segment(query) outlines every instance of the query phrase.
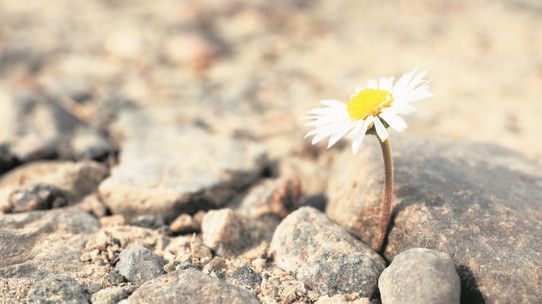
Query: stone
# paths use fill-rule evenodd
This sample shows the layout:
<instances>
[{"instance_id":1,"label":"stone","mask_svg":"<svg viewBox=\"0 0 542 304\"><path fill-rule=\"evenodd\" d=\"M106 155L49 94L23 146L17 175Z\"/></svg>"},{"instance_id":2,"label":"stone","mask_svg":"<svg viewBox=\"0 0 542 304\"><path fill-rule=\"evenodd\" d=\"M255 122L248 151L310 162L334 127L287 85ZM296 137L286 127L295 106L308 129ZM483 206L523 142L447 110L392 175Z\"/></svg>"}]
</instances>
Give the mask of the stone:
<instances>
[{"instance_id":1,"label":"stone","mask_svg":"<svg viewBox=\"0 0 542 304\"><path fill-rule=\"evenodd\" d=\"M237 211L240 213L252 218L259 218L265 215L272 214L282 219L285 217L298 206L301 193L301 186L299 178L292 176L265 180L251 189L242 201Z\"/></svg>"},{"instance_id":2,"label":"stone","mask_svg":"<svg viewBox=\"0 0 542 304\"><path fill-rule=\"evenodd\" d=\"M40 183L30 184L15 190L9 195L10 211L14 213L21 212L26 212L36 210L41 210L59 208L64 207L68 205L68 201L63 191L51 185Z\"/></svg>"},{"instance_id":3,"label":"stone","mask_svg":"<svg viewBox=\"0 0 542 304\"><path fill-rule=\"evenodd\" d=\"M161 257L155 254L147 248L138 246L129 246L120 253L118 262L116 268L126 279L136 285L140 285L147 281L155 278L165 273L163 268L167 263L167 261Z\"/></svg>"},{"instance_id":4,"label":"stone","mask_svg":"<svg viewBox=\"0 0 542 304\"><path fill-rule=\"evenodd\" d=\"M455 265L450 256L444 253L434 250L422 248L412 248L397 255L394 259L390 266L385 269L380 276L378 284L383 304L404 303L437 303L447 304L460 302L461 286L460 279L455 269Z\"/></svg>"},{"instance_id":5,"label":"stone","mask_svg":"<svg viewBox=\"0 0 542 304\"><path fill-rule=\"evenodd\" d=\"M0 194L0 200L10 201L10 196L14 199L21 194L32 192L33 184L45 184L49 186L37 186L36 190L43 188L57 189L61 191L62 196L58 190L55 197L64 196L67 200L69 205L73 205L97 189L98 185L108 174L108 170L105 165L92 161L75 162L65 161L36 161L19 167L5 174L0 180L0 187L3 191Z\"/></svg>"},{"instance_id":6,"label":"stone","mask_svg":"<svg viewBox=\"0 0 542 304\"><path fill-rule=\"evenodd\" d=\"M71 147L76 158L82 160L88 159L98 161L105 161L108 157L117 156L119 149L104 136L95 132L87 131L76 135L72 138L71 143Z\"/></svg>"},{"instance_id":7,"label":"stone","mask_svg":"<svg viewBox=\"0 0 542 304\"><path fill-rule=\"evenodd\" d=\"M87 294L85 292L84 288L74 279L68 275L60 274L51 274L40 280L29 290L26 300L29 303L36 303L40 304L51 303L59 303L57 304L65 303L70 304L89 303Z\"/></svg>"},{"instance_id":8,"label":"stone","mask_svg":"<svg viewBox=\"0 0 542 304\"><path fill-rule=\"evenodd\" d=\"M285 218L277 228L273 236L269 250L273 255L277 266L291 273L299 280L303 282L310 288L322 293L337 294L358 292L364 297L371 297L376 290L378 277L385 266L384 260L367 245L359 241L349 234L341 227L326 217L322 212L310 207L302 207Z\"/></svg>"},{"instance_id":9,"label":"stone","mask_svg":"<svg viewBox=\"0 0 542 304\"><path fill-rule=\"evenodd\" d=\"M166 222L170 222L182 213L193 213L197 210L223 206L241 188L250 184L259 176L266 162L265 149L260 145L233 139L222 135L216 135L198 127L160 122L160 118L138 112L124 112L117 125L118 132L125 134L121 152L119 165L113 168L110 177L100 184L99 192L108 208L115 214L123 214L128 220L140 214L148 214L163 218Z\"/></svg>"},{"instance_id":10,"label":"stone","mask_svg":"<svg viewBox=\"0 0 542 304\"><path fill-rule=\"evenodd\" d=\"M537 278L542 277L542 225L542 203L542 168L540 164L519 154L492 144L435 139L405 134L394 136L391 143L394 154L395 179L392 204L392 218L383 254L390 262L398 254L410 248L422 247L444 252L452 257L461 280L461 301L494 303L499 302L537 302L542 296L542 289ZM360 152L355 156L347 149L336 157L330 178L328 216L367 243L372 243L376 235L383 184L383 168L380 148L375 138L368 138Z\"/></svg>"},{"instance_id":11,"label":"stone","mask_svg":"<svg viewBox=\"0 0 542 304\"><path fill-rule=\"evenodd\" d=\"M207 212L203 219L202 228L202 236L204 244L213 250L220 256L231 256L241 253L255 244L260 232L256 230L254 224L246 217L236 213L232 209L226 208L227 209L213 210Z\"/></svg>"},{"instance_id":12,"label":"stone","mask_svg":"<svg viewBox=\"0 0 542 304\"><path fill-rule=\"evenodd\" d=\"M69 142L75 128L84 125L81 120L61 106L55 98L37 90L18 90L4 94L8 96L0 97L1 105L0 111L4 111L4 114L13 118L0 121L0 143L9 142L12 154L20 161L24 162L54 158L58 156L70 157Z\"/></svg>"},{"instance_id":13,"label":"stone","mask_svg":"<svg viewBox=\"0 0 542 304\"><path fill-rule=\"evenodd\" d=\"M127 303L185 303L220 303L243 304L254 304L261 303L252 294L245 290L227 283L221 279L212 277L193 268L187 268L173 271L154 280L149 281L136 290L127 300Z\"/></svg>"},{"instance_id":14,"label":"stone","mask_svg":"<svg viewBox=\"0 0 542 304\"><path fill-rule=\"evenodd\" d=\"M25 265L32 271L28 275L42 271L75 271L83 266L79 259L86 240L101 226L96 219L90 215L74 208L64 208L47 211L34 211L25 213L0 215L0 277L9 277L13 275L26 275L22 273L14 273L10 270Z\"/></svg>"},{"instance_id":15,"label":"stone","mask_svg":"<svg viewBox=\"0 0 542 304\"><path fill-rule=\"evenodd\" d=\"M189 233L198 232L202 229L199 223L197 223L191 215L184 213L180 215L169 225L169 227L170 231L174 233Z\"/></svg>"},{"instance_id":16,"label":"stone","mask_svg":"<svg viewBox=\"0 0 542 304\"><path fill-rule=\"evenodd\" d=\"M18 165L19 165L19 163L15 156L15 155L12 154L9 144L5 143L1 143L3 144L0 144L0 175L10 170Z\"/></svg>"},{"instance_id":17,"label":"stone","mask_svg":"<svg viewBox=\"0 0 542 304\"><path fill-rule=\"evenodd\" d=\"M161 217L157 217L152 215L138 215L129 222L130 225L146 228L151 229L157 229L164 228L165 225L163 220Z\"/></svg>"},{"instance_id":18,"label":"stone","mask_svg":"<svg viewBox=\"0 0 542 304\"><path fill-rule=\"evenodd\" d=\"M164 47L164 51L167 58L174 63L185 66L187 66L195 70L200 70L209 67L212 62L220 55L221 51L220 46L208 37L206 37L203 33L195 31L185 31L173 35L167 38Z\"/></svg>"},{"instance_id":19,"label":"stone","mask_svg":"<svg viewBox=\"0 0 542 304\"><path fill-rule=\"evenodd\" d=\"M133 288L119 287L110 287L101 290L91 296L91 304L115 304L122 300L127 298L133 291Z\"/></svg>"},{"instance_id":20,"label":"stone","mask_svg":"<svg viewBox=\"0 0 542 304\"><path fill-rule=\"evenodd\" d=\"M369 298L359 298L359 294L357 298L345 294L343 295L336 295L331 297L327 295L326 295L319 297L315 304L370 304L372 303Z\"/></svg>"},{"instance_id":21,"label":"stone","mask_svg":"<svg viewBox=\"0 0 542 304\"><path fill-rule=\"evenodd\" d=\"M242 266L235 270L234 275L233 273L233 278L243 285L246 286L254 287L260 285L262 281L262 279L260 275L254 272L254 270L249 266Z\"/></svg>"}]
</instances>

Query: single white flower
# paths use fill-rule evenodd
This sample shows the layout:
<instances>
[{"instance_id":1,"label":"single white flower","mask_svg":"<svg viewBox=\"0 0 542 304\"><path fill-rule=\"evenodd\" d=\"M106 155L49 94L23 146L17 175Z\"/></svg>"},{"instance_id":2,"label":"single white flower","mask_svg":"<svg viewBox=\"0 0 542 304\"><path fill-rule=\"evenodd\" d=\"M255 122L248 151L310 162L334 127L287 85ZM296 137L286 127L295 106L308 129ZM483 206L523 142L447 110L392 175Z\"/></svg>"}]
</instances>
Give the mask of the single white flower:
<instances>
[{"instance_id":1,"label":"single white flower","mask_svg":"<svg viewBox=\"0 0 542 304\"><path fill-rule=\"evenodd\" d=\"M352 152L356 154L367 132L375 132L382 142L386 140L388 136L387 127L391 127L396 130L403 131L407 126L406 122L397 114L407 114L416 110L408 103L435 96L428 89L430 80L423 80L426 71L416 74L416 68L411 72L405 74L393 85L394 77L387 78L382 77L378 83L372 80L368 82L367 88L356 88L356 95L352 95L347 103L334 100L324 100L320 102L328 107L314 109L308 112L310 115L301 119L312 119L305 125L317 127L308 133L305 138L314 135L312 142L313 145L330 135L328 149L348 133L348 137L352 139Z\"/></svg>"}]
</instances>

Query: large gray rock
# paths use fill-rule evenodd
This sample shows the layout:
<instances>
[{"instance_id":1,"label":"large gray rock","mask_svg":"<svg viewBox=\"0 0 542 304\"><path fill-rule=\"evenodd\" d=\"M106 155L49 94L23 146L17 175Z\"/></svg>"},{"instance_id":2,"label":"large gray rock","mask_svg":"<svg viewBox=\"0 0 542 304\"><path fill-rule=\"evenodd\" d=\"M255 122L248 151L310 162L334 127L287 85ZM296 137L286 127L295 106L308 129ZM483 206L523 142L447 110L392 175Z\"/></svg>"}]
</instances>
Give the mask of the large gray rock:
<instances>
[{"instance_id":1,"label":"large gray rock","mask_svg":"<svg viewBox=\"0 0 542 304\"><path fill-rule=\"evenodd\" d=\"M139 214L152 214L170 221L183 212L189 212L204 207L215 207L223 205L241 187L251 183L262 171L266 158L264 148L256 144L233 139L226 136L215 135L199 127L161 123L159 118L137 112L125 112L121 117L117 127L124 137L119 165L113 169L110 177L100 185L100 194L113 213L121 213L129 219Z\"/></svg>"},{"instance_id":2,"label":"large gray rock","mask_svg":"<svg viewBox=\"0 0 542 304\"><path fill-rule=\"evenodd\" d=\"M149 281L136 290L127 300L127 303L192 303L196 304L201 303L255 304L260 303L252 294L245 290L227 283L221 279L212 277L193 268L185 268L187 269L176 270L169 273L154 280Z\"/></svg>"},{"instance_id":3,"label":"large gray rock","mask_svg":"<svg viewBox=\"0 0 542 304\"><path fill-rule=\"evenodd\" d=\"M74 279L68 275L58 274L50 274L43 279L38 281L30 290L26 298L27 303L44 304L77 304L88 303L88 296L85 292L84 288Z\"/></svg>"},{"instance_id":4,"label":"large gray rock","mask_svg":"<svg viewBox=\"0 0 542 304\"><path fill-rule=\"evenodd\" d=\"M393 191L393 214L384 254L391 261L397 254L410 248L420 247L434 249L447 253L453 258L462 282L462 301L496 303L535 303L542 297L542 287L539 279L542 275L542 166L534 161L506 149L489 144L430 139L404 134L392 137L395 174L395 183ZM328 216L369 244L376 236L383 184L383 169L381 152L376 140L369 138L360 153L354 157L350 151L345 151L336 157L329 187Z\"/></svg>"},{"instance_id":5,"label":"large gray rock","mask_svg":"<svg viewBox=\"0 0 542 304\"><path fill-rule=\"evenodd\" d=\"M119 256L119 260L115 268L125 277L134 284L140 285L147 281L155 278L166 272L162 268L168 263L165 259L155 254L147 248L139 246L130 246L122 251Z\"/></svg>"},{"instance_id":6,"label":"large gray rock","mask_svg":"<svg viewBox=\"0 0 542 304\"><path fill-rule=\"evenodd\" d=\"M273 253L277 266L294 274L297 279L304 282L307 286L321 293L337 294L346 293L359 293L365 297L371 296L376 289L378 277L385 266L383 259L368 246L357 240L341 227L329 219L321 212L310 207L303 207L292 213L282 221L275 231L269 250Z\"/></svg>"},{"instance_id":7,"label":"large gray rock","mask_svg":"<svg viewBox=\"0 0 542 304\"><path fill-rule=\"evenodd\" d=\"M458 304L460 300L461 286L459 277L455 269L454 261L446 254L435 250L420 248L414 248L398 254L394 259L390 266L385 269L380 276L378 284L383 304L415 304L422 303L445 304Z\"/></svg>"}]
</instances>

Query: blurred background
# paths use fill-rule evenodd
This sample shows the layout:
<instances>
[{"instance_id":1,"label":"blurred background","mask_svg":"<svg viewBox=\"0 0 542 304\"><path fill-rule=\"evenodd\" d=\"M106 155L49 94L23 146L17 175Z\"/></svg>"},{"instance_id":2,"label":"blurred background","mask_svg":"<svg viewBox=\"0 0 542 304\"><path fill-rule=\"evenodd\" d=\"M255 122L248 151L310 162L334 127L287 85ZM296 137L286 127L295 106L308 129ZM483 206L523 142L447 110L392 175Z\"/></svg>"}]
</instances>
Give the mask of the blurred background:
<instances>
[{"instance_id":1,"label":"blurred background","mask_svg":"<svg viewBox=\"0 0 542 304\"><path fill-rule=\"evenodd\" d=\"M157 117L182 124L200 124L212 130L266 143L276 158L308 143L302 136L308 131L298 119L324 99L347 100L354 89L382 76L399 76L417 66L432 78L431 89L437 97L416 103L418 111L406 118L409 132L432 136L493 142L542 161L542 77L542 2L535 0L458 0L361 1L357 0L201 1L28 0L22 1L0 0L0 141L3 159L22 161L51 157L77 157L78 153L100 153L85 150L86 141L102 142L107 151L108 140L117 145L109 129L123 109L140 109L156 113Z\"/></svg>"}]
</instances>

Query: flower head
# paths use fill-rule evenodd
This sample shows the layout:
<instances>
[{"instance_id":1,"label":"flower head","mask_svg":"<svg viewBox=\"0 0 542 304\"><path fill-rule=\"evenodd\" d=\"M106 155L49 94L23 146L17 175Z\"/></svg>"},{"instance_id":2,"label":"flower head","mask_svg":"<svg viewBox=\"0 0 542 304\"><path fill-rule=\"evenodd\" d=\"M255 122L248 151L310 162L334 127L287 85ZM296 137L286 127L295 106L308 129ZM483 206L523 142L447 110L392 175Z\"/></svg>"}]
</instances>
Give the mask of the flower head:
<instances>
[{"instance_id":1,"label":"flower head","mask_svg":"<svg viewBox=\"0 0 542 304\"><path fill-rule=\"evenodd\" d=\"M407 126L404 120L397 114L407 114L416 110L410 103L411 102L435 96L428 89L430 80L423 80L426 71L416 74L416 67L412 72L404 74L394 85L394 77L387 78L382 77L379 82L373 81L368 82L367 88L356 88L356 94L351 96L348 102L344 103L336 100L324 100L320 102L328 107L314 109L308 112L310 116L301 118L313 120L306 126L315 126L316 128L308 133L305 137L313 136L312 145L329 136L328 148L335 144L338 140L346 135L352 139L352 152L356 154L366 133L376 133L382 142L388 138L387 126L402 132Z\"/></svg>"}]
</instances>

